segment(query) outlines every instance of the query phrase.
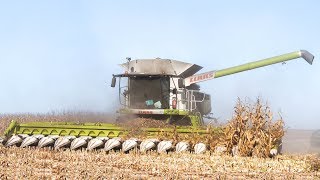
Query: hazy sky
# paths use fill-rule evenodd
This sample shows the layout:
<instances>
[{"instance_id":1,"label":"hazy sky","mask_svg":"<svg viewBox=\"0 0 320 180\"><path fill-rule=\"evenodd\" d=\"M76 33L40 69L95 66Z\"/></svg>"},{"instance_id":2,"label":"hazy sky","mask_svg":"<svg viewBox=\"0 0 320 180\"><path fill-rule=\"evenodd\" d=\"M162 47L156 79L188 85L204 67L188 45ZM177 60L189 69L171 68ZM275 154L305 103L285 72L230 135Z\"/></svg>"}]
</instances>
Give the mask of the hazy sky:
<instances>
[{"instance_id":1,"label":"hazy sky","mask_svg":"<svg viewBox=\"0 0 320 180\"><path fill-rule=\"evenodd\" d=\"M275 111L281 111L287 126L291 128L320 128L320 69L319 65L320 33L320 1L222 1L156 1L74 1L12 1L0 2L0 113L31 112L45 112L67 110L83 110L113 112L117 104L117 90L110 87L111 74L123 72L117 64L125 61L125 57L140 58L153 58L158 57L176 59L196 63L204 67L202 72L226 67L302 49L306 49L315 55L314 65L310 66L302 59L290 62L284 65L279 64L202 83L201 89L212 95L213 114L223 120L231 117L237 97L254 100L259 96L268 101Z\"/></svg>"}]
</instances>

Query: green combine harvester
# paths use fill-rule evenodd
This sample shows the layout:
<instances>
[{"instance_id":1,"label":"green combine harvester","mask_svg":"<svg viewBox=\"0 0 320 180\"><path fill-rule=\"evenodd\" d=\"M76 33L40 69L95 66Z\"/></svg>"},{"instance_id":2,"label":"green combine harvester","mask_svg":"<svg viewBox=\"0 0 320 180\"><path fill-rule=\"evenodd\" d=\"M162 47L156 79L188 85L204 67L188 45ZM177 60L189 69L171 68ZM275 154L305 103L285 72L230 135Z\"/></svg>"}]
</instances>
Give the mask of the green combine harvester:
<instances>
[{"instance_id":1,"label":"green combine harvester","mask_svg":"<svg viewBox=\"0 0 320 180\"><path fill-rule=\"evenodd\" d=\"M128 57L126 62L120 65L125 69L122 74L113 75L112 80L111 87L115 87L118 79L119 100L122 107L118 110L119 116L119 121L126 120L133 116L154 119L165 122L174 126L176 128L170 128L170 126L163 128L141 128L147 134L145 139L125 138L128 133L127 129L116 124L98 123L49 122L38 122L20 123L13 121L6 130L4 134L4 138L0 139L4 146L17 146L21 147L36 146L40 148L49 146L55 149L64 148L76 149L85 148L89 150L98 149L104 149L106 152L114 149L120 149L125 152L137 147L142 151L153 149L159 152L165 152L171 149L179 152L189 150L194 151L194 153L204 153L207 149L207 145L203 142L196 143L191 147L186 141L175 143L170 139L164 140L160 140L159 135L165 133L172 133L185 134L196 133L200 135L208 133L203 125L203 118L211 116L211 97L210 95L200 91L200 87L197 83L253 69L300 58L304 59L311 65L315 56L304 50L289 53L220 70L196 74L202 67L198 65L170 59L142 59L132 60Z\"/></svg>"}]
</instances>

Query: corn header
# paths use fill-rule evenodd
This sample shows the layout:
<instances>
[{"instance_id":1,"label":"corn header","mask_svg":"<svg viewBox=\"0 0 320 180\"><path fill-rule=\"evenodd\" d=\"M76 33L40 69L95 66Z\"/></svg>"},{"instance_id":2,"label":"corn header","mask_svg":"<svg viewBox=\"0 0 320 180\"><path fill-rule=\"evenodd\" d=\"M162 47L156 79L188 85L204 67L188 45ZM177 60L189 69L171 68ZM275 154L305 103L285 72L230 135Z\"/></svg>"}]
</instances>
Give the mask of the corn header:
<instances>
[{"instance_id":1,"label":"corn header","mask_svg":"<svg viewBox=\"0 0 320 180\"><path fill-rule=\"evenodd\" d=\"M203 118L210 116L211 110L211 96L201 91L198 83L233 74L278 63L301 58L312 64L314 56L307 51L301 50L294 52L285 54L220 70L205 72L207 73L195 74L203 68L198 65L170 59L142 59L132 60L128 57L126 62L120 65L124 68L124 73L112 75L111 87L115 87L118 80L118 95L121 108L117 111L119 115L118 122L129 121L133 117L150 118L154 120L162 121L172 126L162 127L142 127L141 129L145 134L145 139L128 137L128 129L123 127L117 123L112 124L108 123L85 123L63 122L38 122L20 123L13 121L5 131L4 136L0 141L6 146L18 146L22 147L33 146L44 147L49 146L55 149L68 147L72 149L85 148L91 150L100 148L109 151L113 149L120 149L125 152L135 148L140 148L141 151L146 151L152 149L162 152L174 149L179 152L189 150L193 151L196 153L201 153L207 150L207 145L203 142L196 142L191 144L187 141L175 142L171 139L158 138L163 134L173 133L184 135L196 134L200 136L209 134L205 126L204 128Z\"/></svg>"}]
</instances>

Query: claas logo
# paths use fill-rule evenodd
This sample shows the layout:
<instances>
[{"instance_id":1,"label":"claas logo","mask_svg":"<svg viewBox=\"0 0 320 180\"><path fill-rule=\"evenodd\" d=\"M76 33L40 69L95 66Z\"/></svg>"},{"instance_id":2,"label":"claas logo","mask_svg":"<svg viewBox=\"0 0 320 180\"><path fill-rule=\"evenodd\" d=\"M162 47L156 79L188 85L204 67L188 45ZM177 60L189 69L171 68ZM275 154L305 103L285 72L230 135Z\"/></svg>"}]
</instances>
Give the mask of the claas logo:
<instances>
[{"instance_id":1,"label":"claas logo","mask_svg":"<svg viewBox=\"0 0 320 180\"><path fill-rule=\"evenodd\" d=\"M204 80L210 79L214 77L214 73L211 72L209 73L198 75L194 77L190 78L190 83L195 82L201 81Z\"/></svg>"}]
</instances>

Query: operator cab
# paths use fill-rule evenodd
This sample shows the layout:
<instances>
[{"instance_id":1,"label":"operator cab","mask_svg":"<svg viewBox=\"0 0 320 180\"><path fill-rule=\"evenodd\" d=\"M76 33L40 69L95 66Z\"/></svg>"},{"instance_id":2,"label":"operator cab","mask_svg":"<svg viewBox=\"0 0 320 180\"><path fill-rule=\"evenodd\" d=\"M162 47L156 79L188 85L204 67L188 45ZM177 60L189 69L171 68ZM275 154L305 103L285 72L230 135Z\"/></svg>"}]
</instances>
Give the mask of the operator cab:
<instances>
[{"instance_id":1,"label":"operator cab","mask_svg":"<svg viewBox=\"0 0 320 180\"><path fill-rule=\"evenodd\" d=\"M128 85L129 83L127 94L129 99L127 100L129 101L128 106L129 108L140 109L156 109L154 108L163 109L169 109L170 93L170 78L167 76L150 76L134 77L134 76L129 78L129 80Z\"/></svg>"},{"instance_id":2,"label":"operator cab","mask_svg":"<svg viewBox=\"0 0 320 180\"><path fill-rule=\"evenodd\" d=\"M117 76L120 80L119 85L119 95L121 104L127 109L137 114L141 113L160 114L165 112L159 110L179 110L187 112L197 112L203 115L209 114L211 111L211 102L210 95L200 92L200 86L193 84L187 87L179 87L179 80L180 80L193 75L203 67L197 65L174 60L156 58L158 59L143 59L130 61L120 65L125 69L125 73L116 75L113 77L111 86L115 88L116 78ZM126 78L124 85L120 85L122 78Z\"/></svg>"}]
</instances>

